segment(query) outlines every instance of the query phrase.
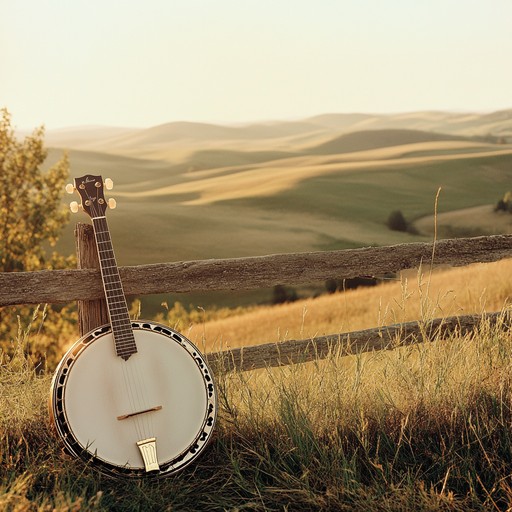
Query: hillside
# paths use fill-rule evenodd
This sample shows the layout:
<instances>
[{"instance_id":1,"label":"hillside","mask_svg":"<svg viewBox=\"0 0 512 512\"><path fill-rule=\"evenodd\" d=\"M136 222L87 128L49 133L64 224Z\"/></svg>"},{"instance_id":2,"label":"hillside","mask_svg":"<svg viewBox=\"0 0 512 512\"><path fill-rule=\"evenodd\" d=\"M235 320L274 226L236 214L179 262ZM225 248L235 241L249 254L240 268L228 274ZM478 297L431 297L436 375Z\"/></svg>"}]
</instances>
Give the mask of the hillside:
<instances>
[{"instance_id":1,"label":"hillside","mask_svg":"<svg viewBox=\"0 0 512 512\"><path fill-rule=\"evenodd\" d=\"M408 129L381 129L377 130L368 130L352 132L334 138L322 144L309 148L308 152L312 154L335 154L370 150L380 148L400 146L411 144L428 142L458 140L464 140L464 137L449 136L439 133Z\"/></svg>"},{"instance_id":2,"label":"hillside","mask_svg":"<svg viewBox=\"0 0 512 512\"><path fill-rule=\"evenodd\" d=\"M219 412L214 437L200 458L174 477L140 481L104 478L93 466L68 456L47 419L51 369L77 329L75 313L59 306L4 317L12 333L3 338L6 350L0 359L0 510L337 510L341 511L442 510L509 510L511 501L512 403L511 329L483 322L474 333L455 333L445 340L429 334L420 343L342 357L335 352L307 363L243 372L214 368ZM234 127L166 125L146 130L104 131L101 138L80 129L54 140L48 164L68 148L74 177L88 172L114 178L118 208L107 215L120 265L389 244L432 239L435 199L438 195L437 227L481 234L498 225L500 233L512 227L504 215L496 217L491 207L510 187L512 176L512 144L486 136L490 129L507 134L508 112L485 116L422 113L400 116L320 116L287 129L287 123L278 123L265 137L253 125L244 134ZM142 305L142 317L160 313L159 320L180 330L205 351L295 339L451 315L497 311L510 312L512 260L455 268L410 270L399 276L383 276L379 286L307 298L326 285L319 282L298 290L301 300L277 306L253 305L268 299L269 290L260 290L250 297L236 290L217 295L149 297ZM388 213L399 208L417 231L397 232L386 228ZM142 395L162 386L148 372L135 372ZM72 218L58 249L73 252L73 222L89 220L83 214ZM231 306L249 302L251 308L225 312L210 306L222 302ZM118 420L160 409L138 407ZM193 314L172 302L192 303ZM149 438L138 434L132 441Z\"/></svg>"},{"instance_id":3,"label":"hillside","mask_svg":"<svg viewBox=\"0 0 512 512\"><path fill-rule=\"evenodd\" d=\"M440 237L447 238L477 236L483 233L496 234L512 233L512 215L507 212L495 212L495 203L480 206L450 211L437 215L437 231ZM434 221L433 216L428 216L418 219L414 224L416 229L423 233L433 235L434 229Z\"/></svg>"},{"instance_id":4,"label":"hillside","mask_svg":"<svg viewBox=\"0 0 512 512\"><path fill-rule=\"evenodd\" d=\"M164 142L195 140L203 142L263 139L267 141L274 139L290 139L318 135L322 133L333 135L358 131L396 129L416 130L468 137L481 136L512 137L512 109L488 113L418 112L392 114L324 114L301 120L243 124L235 126L188 122L173 122L147 128L91 127L77 127L47 131L46 138L49 145L59 147L92 149L93 147L107 149L111 152L133 145L155 145Z\"/></svg>"},{"instance_id":5,"label":"hillside","mask_svg":"<svg viewBox=\"0 0 512 512\"><path fill-rule=\"evenodd\" d=\"M47 138L52 147L49 154L48 166L65 150L69 152L72 176L90 173L112 178L116 184L112 193L119 207L108 215L120 265L332 249L429 240L431 230L422 228L416 235L387 230L386 220L392 210L400 209L410 223L433 215L435 197L440 186L439 213L494 204L505 192L512 178L512 144L492 143L498 139L463 135L471 123L476 132L488 134L487 128L492 124L497 133L505 133L510 122L508 111L491 115L436 113L419 113L396 115L334 114L290 122L280 121L238 126L177 122L144 129L78 129L50 131ZM66 253L74 251L73 224L87 220L83 214L73 217L57 248ZM465 126L458 135L454 126ZM485 234L486 228L482 227L477 234Z\"/></svg>"},{"instance_id":6,"label":"hillside","mask_svg":"<svg viewBox=\"0 0 512 512\"><path fill-rule=\"evenodd\" d=\"M512 109L489 113L459 113L435 111L415 112L384 115L344 114L328 114L312 117L307 120L321 125L348 131L384 129L412 129L445 133L463 136L484 136L491 135L498 136L502 135L512 137Z\"/></svg>"},{"instance_id":7,"label":"hillside","mask_svg":"<svg viewBox=\"0 0 512 512\"><path fill-rule=\"evenodd\" d=\"M512 272L512 260L505 260L490 264L479 264L453 269L436 269L431 276L428 267L424 267L421 273L409 270L395 279L384 280L376 287L359 288L275 306L262 306L225 318L203 322L187 323L181 320L175 325L194 342L209 351L297 339L306 339L322 335L354 331L416 320L427 320L440 317L500 311L508 305L512 296L512 284L501 277Z\"/></svg>"},{"instance_id":8,"label":"hillside","mask_svg":"<svg viewBox=\"0 0 512 512\"><path fill-rule=\"evenodd\" d=\"M444 340L429 336L423 343L342 357L336 352L308 363L244 372L215 371L219 412L213 438L199 458L177 475L168 478L135 480L106 478L94 466L67 455L48 418L51 372L34 366L26 346L40 343L40 326L20 330L13 344L14 357L1 362L0 440L2 448L0 470L0 506L1 510L128 510L301 510L371 511L424 510L468 511L507 510L510 500L512 398L510 352L512 341L510 329L484 323L472 334L455 334ZM251 328L264 328L267 341L309 336L313 329L324 329L313 323L320 310L331 326L348 328L352 317L379 324L407 317L409 308L422 311L420 318L426 320L439 313L464 312L499 307L512 292L502 275L511 273L510 261L460 270L424 278L422 286L415 286L412 275L407 283L378 287L366 295L364 290L330 296L310 302L257 311L231 319L235 339L223 323L224 338L214 339L210 322L202 326L207 348L231 344ZM368 297L386 296L390 301L368 303ZM149 383L153 375L137 376ZM447 281L455 283L453 292L447 286ZM394 294L380 293L394 287Z\"/></svg>"}]
</instances>

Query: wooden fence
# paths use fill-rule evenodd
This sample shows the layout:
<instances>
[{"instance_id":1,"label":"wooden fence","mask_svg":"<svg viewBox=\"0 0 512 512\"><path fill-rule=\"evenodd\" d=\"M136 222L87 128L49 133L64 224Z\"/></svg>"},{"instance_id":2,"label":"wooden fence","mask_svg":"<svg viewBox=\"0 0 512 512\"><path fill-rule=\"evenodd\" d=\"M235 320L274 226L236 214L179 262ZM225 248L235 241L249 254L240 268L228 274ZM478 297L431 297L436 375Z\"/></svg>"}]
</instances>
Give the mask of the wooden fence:
<instances>
[{"instance_id":1,"label":"wooden fence","mask_svg":"<svg viewBox=\"0 0 512 512\"><path fill-rule=\"evenodd\" d=\"M331 279L377 276L426 265L441 265L462 266L472 263L497 261L512 256L512 234L494 236L441 240L434 243L416 243L323 252L284 254L256 257L182 262L120 267L120 273L126 295L132 296L163 293L215 290L244 290L281 285L296 285ZM334 350L342 355L358 352L393 348L400 344L416 343L434 336L446 336L455 332L469 332L482 321L482 315L467 315L423 322L412 322L354 332L239 348L208 354L209 361L228 370L244 370L302 362L325 357ZM78 300L81 334L108 321L103 295L103 289L91 225L78 223L76 232L79 269L10 273L0 273L0 306L45 303L66 303ZM508 325L508 321L499 312L485 315L490 322Z\"/></svg>"}]
</instances>

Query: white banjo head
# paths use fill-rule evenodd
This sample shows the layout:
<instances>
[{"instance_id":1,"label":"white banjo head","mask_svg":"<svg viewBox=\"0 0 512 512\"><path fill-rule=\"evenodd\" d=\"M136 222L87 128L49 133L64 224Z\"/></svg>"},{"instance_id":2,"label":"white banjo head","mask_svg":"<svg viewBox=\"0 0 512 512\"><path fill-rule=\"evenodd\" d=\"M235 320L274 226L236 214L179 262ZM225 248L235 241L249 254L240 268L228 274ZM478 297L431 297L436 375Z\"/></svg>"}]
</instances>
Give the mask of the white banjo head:
<instances>
[{"instance_id":1,"label":"white banjo head","mask_svg":"<svg viewBox=\"0 0 512 512\"><path fill-rule=\"evenodd\" d=\"M169 475L183 468L198 456L211 438L217 411L216 392L212 373L203 356L189 340L172 329L153 322L138 321L131 323L138 351L126 360L116 355L110 324L90 332L75 343L62 359L53 378L50 405L53 421L69 452L93 464L107 474L122 476Z\"/></svg>"}]
</instances>

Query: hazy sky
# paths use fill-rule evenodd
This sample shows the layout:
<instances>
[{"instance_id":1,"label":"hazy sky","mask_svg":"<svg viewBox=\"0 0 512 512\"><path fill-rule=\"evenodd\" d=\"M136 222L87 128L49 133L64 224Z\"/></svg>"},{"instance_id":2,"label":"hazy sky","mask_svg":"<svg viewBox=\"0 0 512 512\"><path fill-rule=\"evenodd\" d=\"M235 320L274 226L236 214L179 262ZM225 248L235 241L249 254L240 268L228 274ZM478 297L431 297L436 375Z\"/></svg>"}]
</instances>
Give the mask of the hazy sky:
<instances>
[{"instance_id":1,"label":"hazy sky","mask_svg":"<svg viewBox=\"0 0 512 512\"><path fill-rule=\"evenodd\" d=\"M29 129L44 123L48 129L76 125L149 126L176 120L227 122L296 118L328 112L398 112L428 109L486 111L512 107L512 0L59 0L0 0L0 105L10 109L15 126Z\"/></svg>"}]
</instances>

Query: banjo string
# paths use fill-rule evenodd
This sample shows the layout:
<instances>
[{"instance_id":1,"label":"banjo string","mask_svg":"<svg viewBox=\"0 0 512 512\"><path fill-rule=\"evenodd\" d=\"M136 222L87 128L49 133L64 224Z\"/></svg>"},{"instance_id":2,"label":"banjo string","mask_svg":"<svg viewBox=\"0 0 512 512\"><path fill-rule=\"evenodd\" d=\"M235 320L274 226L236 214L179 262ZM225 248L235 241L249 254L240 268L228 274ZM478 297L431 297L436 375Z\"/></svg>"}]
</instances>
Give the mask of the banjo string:
<instances>
[{"instance_id":1,"label":"banjo string","mask_svg":"<svg viewBox=\"0 0 512 512\"><path fill-rule=\"evenodd\" d=\"M149 407L146 397L144 380L141 376L140 368L136 361L130 361L130 359L122 362L124 384L132 412L148 409ZM144 414L145 418L137 415L132 418L138 440L147 439L153 431L152 425L147 417L148 415ZM98 200L91 202L91 209L94 213L94 217L101 217L102 215L97 206Z\"/></svg>"},{"instance_id":2,"label":"banjo string","mask_svg":"<svg viewBox=\"0 0 512 512\"><path fill-rule=\"evenodd\" d=\"M122 363L123 371L123 380L130 407L132 408L132 412L135 412L147 409L149 407L145 396L144 387L145 387L143 379L141 377L137 362L130 359ZM148 418L142 418L139 416L134 416L132 422L135 427L135 431L139 441L143 439L147 439L152 430L149 424ZM98 207L98 201L91 201L91 209L94 213L94 217L101 217L102 214ZM134 365L137 370L134 376ZM141 416L149 416L145 414Z\"/></svg>"},{"instance_id":3,"label":"banjo string","mask_svg":"<svg viewBox=\"0 0 512 512\"><path fill-rule=\"evenodd\" d=\"M150 403L147 398L147 388L144 377L142 376L139 362L136 357L138 355L136 354L126 361L125 360L124 365L130 373L128 378L130 385L130 389L132 384L135 389L135 395L137 399L136 409L133 411L139 411L146 410L155 405ZM138 440L146 439L152 437L154 432L152 415L151 413L134 416L134 417L140 428L142 437Z\"/></svg>"},{"instance_id":4,"label":"banjo string","mask_svg":"<svg viewBox=\"0 0 512 512\"><path fill-rule=\"evenodd\" d=\"M134 400L134 395L131 384L131 381L128 375L128 369L125 361L121 361L122 370L124 383L125 387L132 411L137 411L137 405ZM133 417L133 423L138 439L142 439L144 435L137 417Z\"/></svg>"}]
</instances>

